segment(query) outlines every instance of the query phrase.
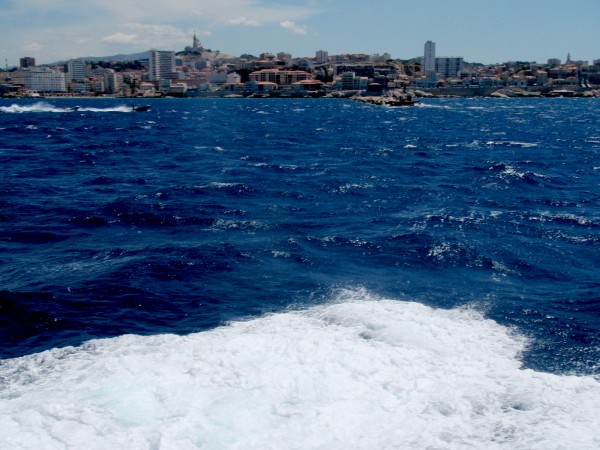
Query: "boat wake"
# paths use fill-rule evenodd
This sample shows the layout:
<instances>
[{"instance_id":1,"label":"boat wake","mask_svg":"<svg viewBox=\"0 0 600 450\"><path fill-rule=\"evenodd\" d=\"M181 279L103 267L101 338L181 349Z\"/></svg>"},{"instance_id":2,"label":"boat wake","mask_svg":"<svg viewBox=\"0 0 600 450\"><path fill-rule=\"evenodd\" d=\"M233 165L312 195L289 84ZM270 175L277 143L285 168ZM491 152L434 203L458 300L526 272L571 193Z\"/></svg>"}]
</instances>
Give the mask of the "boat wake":
<instances>
[{"instance_id":1,"label":"boat wake","mask_svg":"<svg viewBox=\"0 0 600 450\"><path fill-rule=\"evenodd\" d=\"M0 106L0 111L6 113L61 113L84 112L97 112L101 113L106 112L132 112L132 108L129 106L121 105L113 107L103 108L71 106L60 107L46 102L37 102L37 103L25 105L19 104L13 104L9 106Z\"/></svg>"},{"instance_id":2,"label":"boat wake","mask_svg":"<svg viewBox=\"0 0 600 450\"><path fill-rule=\"evenodd\" d=\"M598 406L600 402L600 383L592 377L560 376L521 369L519 356L528 343L523 337L469 309L438 310L416 303L377 298L362 289L340 291L331 303L307 309L274 314L186 336L162 335L147 337L128 335L116 338L90 341L80 347L62 348L0 362L0 425L7 448L289 448L567 448L590 449L600 447Z\"/></svg>"}]
</instances>

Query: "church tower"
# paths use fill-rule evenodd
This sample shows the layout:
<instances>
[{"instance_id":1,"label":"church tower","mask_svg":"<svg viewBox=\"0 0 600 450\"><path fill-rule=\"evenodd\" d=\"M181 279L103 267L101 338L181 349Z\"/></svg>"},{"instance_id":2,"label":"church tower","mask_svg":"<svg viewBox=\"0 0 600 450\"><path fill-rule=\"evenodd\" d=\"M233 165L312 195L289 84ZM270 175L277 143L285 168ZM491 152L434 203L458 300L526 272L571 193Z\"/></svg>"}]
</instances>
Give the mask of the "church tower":
<instances>
[{"instance_id":1,"label":"church tower","mask_svg":"<svg viewBox=\"0 0 600 450\"><path fill-rule=\"evenodd\" d=\"M192 50L199 50L201 49L201 45L199 40L196 35L195 31L194 30L193 41Z\"/></svg>"}]
</instances>

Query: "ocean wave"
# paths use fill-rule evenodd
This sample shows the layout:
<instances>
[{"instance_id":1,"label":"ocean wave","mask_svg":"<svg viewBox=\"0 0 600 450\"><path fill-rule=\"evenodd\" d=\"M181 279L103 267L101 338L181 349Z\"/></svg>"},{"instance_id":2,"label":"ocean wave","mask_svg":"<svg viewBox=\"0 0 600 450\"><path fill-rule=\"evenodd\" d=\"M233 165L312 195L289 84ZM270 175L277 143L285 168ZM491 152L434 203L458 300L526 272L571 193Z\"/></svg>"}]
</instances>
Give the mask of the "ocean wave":
<instances>
[{"instance_id":1,"label":"ocean wave","mask_svg":"<svg viewBox=\"0 0 600 450\"><path fill-rule=\"evenodd\" d=\"M515 181L522 182L534 186L538 186L552 181L552 178L542 173L525 170L517 166L500 162L496 162L486 169L493 172L497 178L510 184Z\"/></svg>"},{"instance_id":2,"label":"ocean wave","mask_svg":"<svg viewBox=\"0 0 600 450\"><path fill-rule=\"evenodd\" d=\"M560 225L574 225L589 228L597 228L600 226L592 219L594 218L585 217L571 213L564 213L554 214L545 211L532 214L528 219L532 221L538 221L544 223L556 223Z\"/></svg>"},{"instance_id":3,"label":"ocean wave","mask_svg":"<svg viewBox=\"0 0 600 450\"><path fill-rule=\"evenodd\" d=\"M438 310L416 303L377 298L362 289L342 290L330 304L237 322L209 331L184 336L164 335L145 337L130 335L88 342L79 347L67 347L0 362L0 423L6 448L188 448L332 448L568 448L591 449L600 447L599 426L600 383L591 376L560 376L522 369L519 357L528 344L522 336L485 318L473 309Z\"/></svg>"},{"instance_id":4,"label":"ocean wave","mask_svg":"<svg viewBox=\"0 0 600 450\"><path fill-rule=\"evenodd\" d=\"M69 112L69 109L57 107L45 102L37 102L37 103L29 105L13 104L9 106L0 106L0 111L7 113L16 113L39 112Z\"/></svg>"},{"instance_id":5,"label":"ocean wave","mask_svg":"<svg viewBox=\"0 0 600 450\"><path fill-rule=\"evenodd\" d=\"M511 147L532 148L536 147L539 145L536 143L525 142L515 141L488 141L487 140L486 145L491 146L502 146Z\"/></svg>"}]
</instances>

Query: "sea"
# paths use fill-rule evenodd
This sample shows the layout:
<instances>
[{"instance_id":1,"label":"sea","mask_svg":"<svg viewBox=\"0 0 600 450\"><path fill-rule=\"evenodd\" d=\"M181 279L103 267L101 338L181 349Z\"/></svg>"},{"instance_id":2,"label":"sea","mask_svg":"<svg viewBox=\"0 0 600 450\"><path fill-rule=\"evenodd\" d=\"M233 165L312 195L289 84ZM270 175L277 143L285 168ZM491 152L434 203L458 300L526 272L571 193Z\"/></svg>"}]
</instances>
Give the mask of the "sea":
<instances>
[{"instance_id":1,"label":"sea","mask_svg":"<svg viewBox=\"0 0 600 450\"><path fill-rule=\"evenodd\" d=\"M415 107L383 107L341 99L149 99L149 112L134 112L128 99L2 99L0 107L0 449L215 449L559 449L600 449L600 98L424 99Z\"/></svg>"}]
</instances>

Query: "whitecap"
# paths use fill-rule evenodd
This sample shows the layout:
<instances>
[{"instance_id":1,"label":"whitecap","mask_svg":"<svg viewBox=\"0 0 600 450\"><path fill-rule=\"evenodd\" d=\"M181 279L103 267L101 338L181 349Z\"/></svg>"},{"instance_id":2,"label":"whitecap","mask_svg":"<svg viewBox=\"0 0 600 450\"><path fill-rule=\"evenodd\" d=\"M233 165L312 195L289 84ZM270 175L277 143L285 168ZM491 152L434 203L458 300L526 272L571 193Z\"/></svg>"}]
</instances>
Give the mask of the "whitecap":
<instances>
[{"instance_id":1,"label":"whitecap","mask_svg":"<svg viewBox=\"0 0 600 450\"><path fill-rule=\"evenodd\" d=\"M7 113L17 113L40 112L66 112L65 108L59 108L52 105L46 102L35 102L37 103L23 105L19 104L13 104L9 106L1 106L0 111Z\"/></svg>"},{"instance_id":2,"label":"whitecap","mask_svg":"<svg viewBox=\"0 0 600 450\"><path fill-rule=\"evenodd\" d=\"M488 141L485 145L492 146L505 146L512 147L533 148L538 146L538 144L536 143L532 143L516 141Z\"/></svg>"},{"instance_id":3,"label":"whitecap","mask_svg":"<svg viewBox=\"0 0 600 450\"><path fill-rule=\"evenodd\" d=\"M272 250L274 251L271 251L272 256L276 258L290 258L291 256L292 255L288 252L284 251Z\"/></svg>"},{"instance_id":4,"label":"whitecap","mask_svg":"<svg viewBox=\"0 0 600 450\"><path fill-rule=\"evenodd\" d=\"M113 112L121 112L126 113L133 112L133 110L130 106L120 105L119 106L102 108L94 107L82 107L77 110L80 112L94 112L98 113Z\"/></svg>"}]
</instances>

